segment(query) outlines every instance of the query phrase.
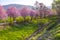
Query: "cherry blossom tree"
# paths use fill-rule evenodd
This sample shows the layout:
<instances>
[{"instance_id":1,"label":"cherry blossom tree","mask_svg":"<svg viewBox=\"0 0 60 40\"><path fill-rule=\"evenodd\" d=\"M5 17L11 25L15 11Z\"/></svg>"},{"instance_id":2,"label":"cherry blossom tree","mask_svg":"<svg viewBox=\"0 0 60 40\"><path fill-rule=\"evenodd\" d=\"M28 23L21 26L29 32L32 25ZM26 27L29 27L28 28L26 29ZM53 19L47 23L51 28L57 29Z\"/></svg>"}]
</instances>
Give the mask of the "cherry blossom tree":
<instances>
[{"instance_id":1,"label":"cherry blossom tree","mask_svg":"<svg viewBox=\"0 0 60 40\"><path fill-rule=\"evenodd\" d=\"M8 16L15 18L19 16L20 16L20 14L17 8L12 6L10 6L7 10Z\"/></svg>"},{"instance_id":2,"label":"cherry blossom tree","mask_svg":"<svg viewBox=\"0 0 60 40\"><path fill-rule=\"evenodd\" d=\"M5 20L7 18L7 14L5 8L4 10L3 6L0 5L0 18L1 20Z\"/></svg>"},{"instance_id":3,"label":"cherry blossom tree","mask_svg":"<svg viewBox=\"0 0 60 40\"><path fill-rule=\"evenodd\" d=\"M19 11L22 17L23 16L24 17L29 16L30 10L30 8L26 7L22 7L24 8L19 9Z\"/></svg>"},{"instance_id":4,"label":"cherry blossom tree","mask_svg":"<svg viewBox=\"0 0 60 40\"><path fill-rule=\"evenodd\" d=\"M30 10L30 15L31 17L35 17L39 16L39 11L35 10L31 9L33 10Z\"/></svg>"}]
</instances>

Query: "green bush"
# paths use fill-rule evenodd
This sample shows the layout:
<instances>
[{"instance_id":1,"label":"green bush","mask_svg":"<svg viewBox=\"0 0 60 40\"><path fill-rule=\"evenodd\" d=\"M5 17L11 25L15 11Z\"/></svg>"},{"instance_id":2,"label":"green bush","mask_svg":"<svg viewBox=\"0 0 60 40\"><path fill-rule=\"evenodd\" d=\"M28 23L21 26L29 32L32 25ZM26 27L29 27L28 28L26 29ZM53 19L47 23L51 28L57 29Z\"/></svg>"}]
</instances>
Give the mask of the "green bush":
<instances>
[{"instance_id":1,"label":"green bush","mask_svg":"<svg viewBox=\"0 0 60 40\"><path fill-rule=\"evenodd\" d=\"M56 34L54 38L54 40L60 40L60 33L58 34Z\"/></svg>"},{"instance_id":2,"label":"green bush","mask_svg":"<svg viewBox=\"0 0 60 40\"><path fill-rule=\"evenodd\" d=\"M33 20L31 21L33 24L37 24L39 22L35 19L31 19Z\"/></svg>"},{"instance_id":3,"label":"green bush","mask_svg":"<svg viewBox=\"0 0 60 40\"><path fill-rule=\"evenodd\" d=\"M47 19L40 19L40 22L44 24L45 23L49 22L49 20Z\"/></svg>"},{"instance_id":4,"label":"green bush","mask_svg":"<svg viewBox=\"0 0 60 40\"><path fill-rule=\"evenodd\" d=\"M0 20L0 23L2 23L6 22L6 20Z\"/></svg>"},{"instance_id":5,"label":"green bush","mask_svg":"<svg viewBox=\"0 0 60 40\"><path fill-rule=\"evenodd\" d=\"M6 21L7 22L10 24L13 24L14 22L13 18L12 17L8 17Z\"/></svg>"},{"instance_id":6,"label":"green bush","mask_svg":"<svg viewBox=\"0 0 60 40\"><path fill-rule=\"evenodd\" d=\"M24 21L24 19L21 15L20 17L16 17L16 19L15 19L17 23L25 22Z\"/></svg>"},{"instance_id":7,"label":"green bush","mask_svg":"<svg viewBox=\"0 0 60 40\"><path fill-rule=\"evenodd\" d=\"M32 19L32 21L31 22L35 24L41 24L39 23L44 24L50 21L49 19L43 19L45 18L41 19Z\"/></svg>"},{"instance_id":8,"label":"green bush","mask_svg":"<svg viewBox=\"0 0 60 40\"><path fill-rule=\"evenodd\" d=\"M30 16L26 16L25 20L26 22L30 22L31 21L31 17Z\"/></svg>"}]
</instances>

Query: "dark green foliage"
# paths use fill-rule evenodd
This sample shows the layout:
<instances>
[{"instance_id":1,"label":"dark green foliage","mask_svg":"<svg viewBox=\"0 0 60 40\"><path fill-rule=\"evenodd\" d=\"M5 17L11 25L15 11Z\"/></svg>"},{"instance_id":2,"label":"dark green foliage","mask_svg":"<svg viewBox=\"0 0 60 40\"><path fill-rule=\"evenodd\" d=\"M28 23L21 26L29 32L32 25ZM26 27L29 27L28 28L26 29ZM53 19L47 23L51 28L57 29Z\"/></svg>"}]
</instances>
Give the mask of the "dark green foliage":
<instances>
[{"instance_id":1,"label":"dark green foliage","mask_svg":"<svg viewBox=\"0 0 60 40\"><path fill-rule=\"evenodd\" d=\"M57 34L56 34L53 40L60 40L60 33L59 33Z\"/></svg>"},{"instance_id":2,"label":"dark green foliage","mask_svg":"<svg viewBox=\"0 0 60 40\"><path fill-rule=\"evenodd\" d=\"M56 10L59 17L60 15L60 0L53 0L52 8Z\"/></svg>"}]
</instances>

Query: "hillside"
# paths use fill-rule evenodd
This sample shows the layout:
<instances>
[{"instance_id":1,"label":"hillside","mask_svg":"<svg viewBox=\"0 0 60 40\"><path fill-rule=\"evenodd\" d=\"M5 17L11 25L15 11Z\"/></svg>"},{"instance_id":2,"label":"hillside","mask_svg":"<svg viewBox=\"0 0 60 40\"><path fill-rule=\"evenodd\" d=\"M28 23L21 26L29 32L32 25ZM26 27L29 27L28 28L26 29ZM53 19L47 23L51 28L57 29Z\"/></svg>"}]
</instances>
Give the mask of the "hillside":
<instances>
[{"instance_id":1,"label":"hillside","mask_svg":"<svg viewBox=\"0 0 60 40\"><path fill-rule=\"evenodd\" d=\"M16 4L10 4L6 5L3 5L3 6L6 10L8 7L13 6L17 8L25 7L25 6L33 9L33 6L28 5L24 5Z\"/></svg>"}]
</instances>

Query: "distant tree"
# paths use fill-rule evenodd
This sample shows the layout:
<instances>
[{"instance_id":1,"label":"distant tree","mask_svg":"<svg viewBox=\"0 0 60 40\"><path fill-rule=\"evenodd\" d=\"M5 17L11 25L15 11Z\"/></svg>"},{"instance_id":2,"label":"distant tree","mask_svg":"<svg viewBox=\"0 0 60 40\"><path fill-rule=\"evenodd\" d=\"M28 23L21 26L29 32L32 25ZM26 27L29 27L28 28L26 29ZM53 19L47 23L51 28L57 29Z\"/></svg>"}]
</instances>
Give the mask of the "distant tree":
<instances>
[{"instance_id":1,"label":"distant tree","mask_svg":"<svg viewBox=\"0 0 60 40\"><path fill-rule=\"evenodd\" d=\"M36 14L35 10L31 10L30 12L30 16L33 17L37 16L36 15Z\"/></svg>"},{"instance_id":2,"label":"distant tree","mask_svg":"<svg viewBox=\"0 0 60 40\"><path fill-rule=\"evenodd\" d=\"M19 16L20 16L20 14L17 8L12 6L10 6L7 10L8 17L9 16L15 18Z\"/></svg>"},{"instance_id":3,"label":"distant tree","mask_svg":"<svg viewBox=\"0 0 60 40\"><path fill-rule=\"evenodd\" d=\"M40 7L39 2L37 0L34 5L35 8L33 9L39 9Z\"/></svg>"},{"instance_id":4,"label":"distant tree","mask_svg":"<svg viewBox=\"0 0 60 40\"><path fill-rule=\"evenodd\" d=\"M29 16L30 8L26 7L22 7L24 8L19 9L19 11L22 17L23 15L24 19L26 16Z\"/></svg>"},{"instance_id":5,"label":"distant tree","mask_svg":"<svg viewBox=\"0 0 60 40\"><path fill-rule=\"evenodd\" d=\"M58 15L60 16L60 0L54 0L54 2L52 4L52 8L55 9L56 9Z\"/></svg>"},{"instance_id":6,"label":"distant tree","mask_svg":"<svg viewBox=\"0 0 60 40\"><path fill-rule=\"evenodd\" d=\"M35 10L31 9L33 10L30 10L30 15L31 17L35 17L35 18L39 16L39 11Z\"/></svg>"},{"instance_id":7,"label":"distant tree","mask_svg":"<svg viewBox=\"0 0 60 40\"><path fill-rule=\"evenodd\" d=\"M43 18L50 15L54 15L53 14L52 10L48 8L42 3L40 3L36 2L36 7L39 7L35 10L38 10L41 18Z\"/></svg>"},{"instance_id":8,"label":"distant tree","mask_svg":"<svg viewBox=\"0 0 60 40\"><path fill-rule=\"evenodd\" d=\"M44 17L50 16L54 15L54 14L52 10L53 9L50 9L46 7L44 9Z\"/></svg>"},{"instance_id":9,"label":"distant tree","mask_svg":"<svg viewBox=\"0 0 60 40\"><path fill-rule=\"evenodd\" d=\"M26 7L22 7L24 8L20 8L19 11L22 17L23 15L24 18L28 16L29 17L30 15L31 18L35 17L39 15L38 10L34 10L30 8Z\"/></svg>"},{"instance_id":10,"label":"distant tree","mask_svg":"<svg viewBox=\"0 0 60 40\"><path fill-rule=\"evenodd\" d=\"M0 5L0 20L5 20L7 18L7 14L5 8L4 10L3 6Z\"/></svg>"}]
</instances>

